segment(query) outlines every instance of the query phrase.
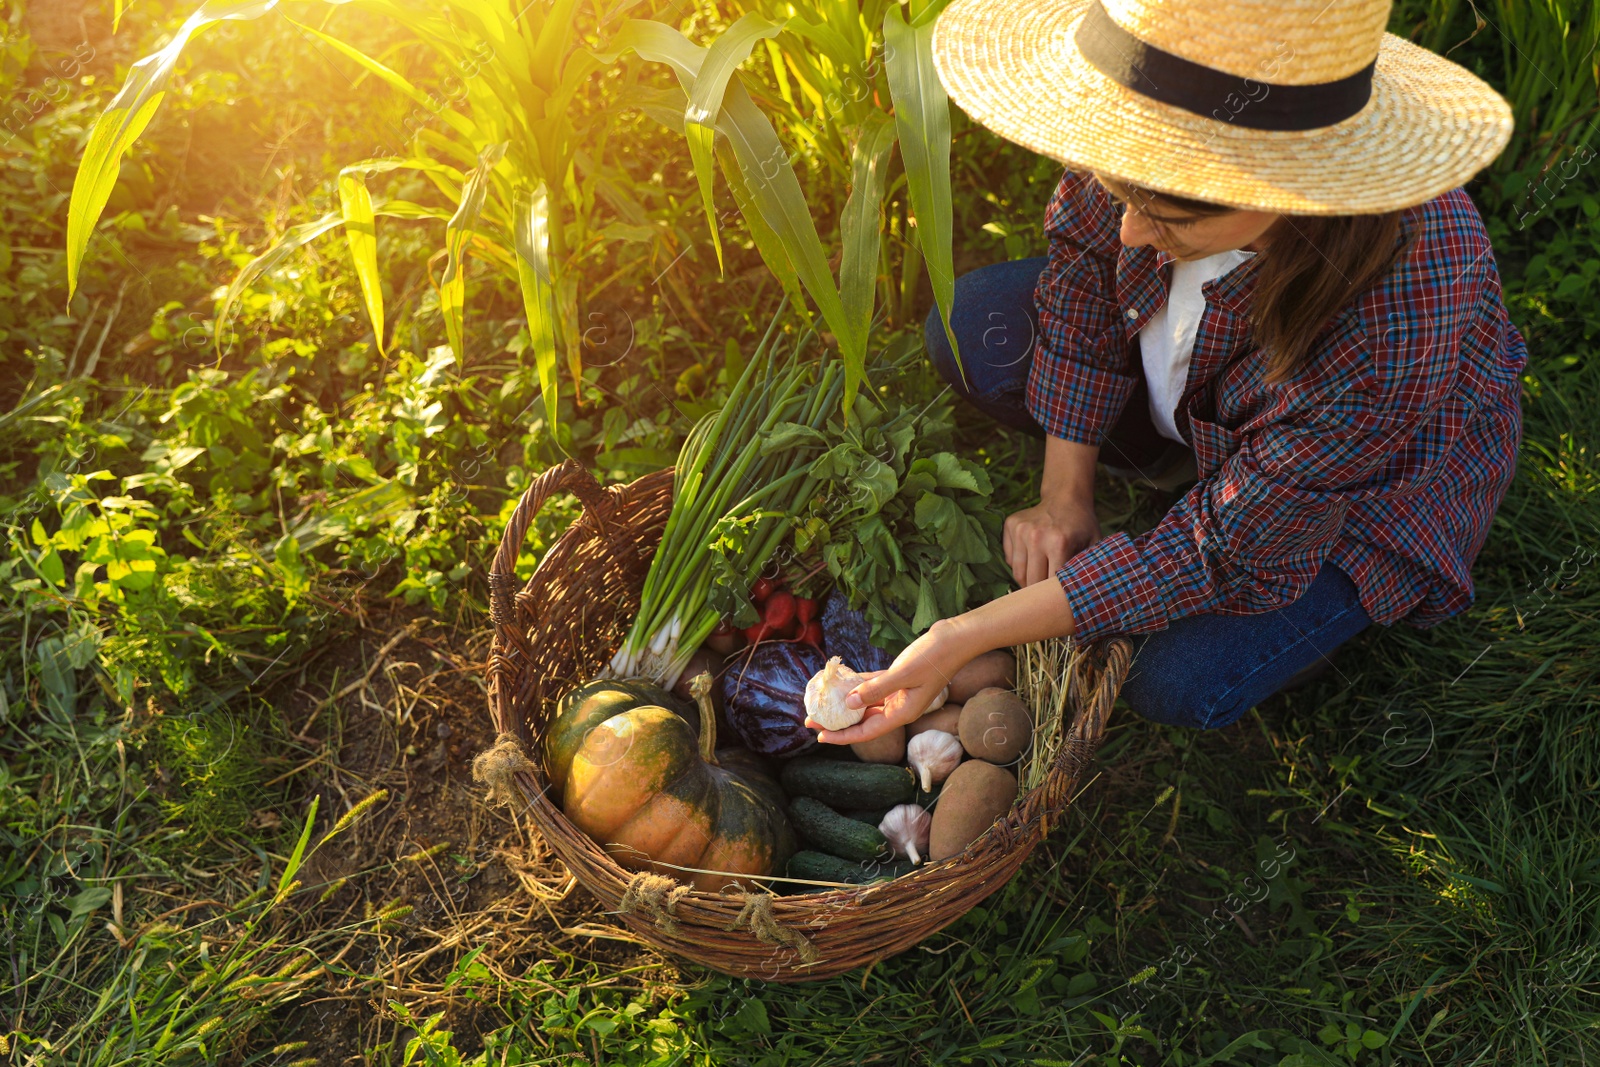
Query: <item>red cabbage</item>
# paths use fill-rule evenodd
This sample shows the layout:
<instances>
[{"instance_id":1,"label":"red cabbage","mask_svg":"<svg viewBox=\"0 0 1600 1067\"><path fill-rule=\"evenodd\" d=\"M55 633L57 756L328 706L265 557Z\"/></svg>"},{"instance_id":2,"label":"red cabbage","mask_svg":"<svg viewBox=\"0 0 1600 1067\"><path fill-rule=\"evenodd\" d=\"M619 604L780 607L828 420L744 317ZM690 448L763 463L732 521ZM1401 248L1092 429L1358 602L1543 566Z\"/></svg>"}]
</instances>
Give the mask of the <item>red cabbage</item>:
<instances>
[{"instance_id":1,"label":"red cabbage","mask_svg":"<svg viewBox=\"0 0 1600 1067\"><path fill-rule=\"evenodd\" d=\"M746 748L766 756L787 757L807 752L817 745L814 733L805 727L804 691L808 680L825 666L823 653L800 642L765 641L730 658L721 679L728 722Z\"/></svg>"},{"instance_id":2,"label":"red cabbage","mask_svg":"<svg viewBox=\"0 0 1600 1067\"><path fill-rule=\"evenodd\" d=\"M870 643L871 626L863 613L849 608L846 597L837 591L828 597L821 617L825 657L839 656L844 666L860 673L887 669L894 660L892 655Z\"/></svg>"}]
</instances>

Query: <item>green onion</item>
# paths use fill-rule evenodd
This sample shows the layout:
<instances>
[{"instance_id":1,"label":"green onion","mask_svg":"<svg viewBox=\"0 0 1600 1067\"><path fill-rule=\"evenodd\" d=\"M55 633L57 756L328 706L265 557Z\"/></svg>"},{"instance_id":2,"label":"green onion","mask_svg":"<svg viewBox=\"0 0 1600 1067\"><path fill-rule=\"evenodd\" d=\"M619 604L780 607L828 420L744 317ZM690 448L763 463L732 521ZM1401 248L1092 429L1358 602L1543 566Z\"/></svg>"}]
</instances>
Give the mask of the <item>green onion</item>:
<instances>
[{"instance_id":1,"label":"green onion","mask_svg":"<svg viewBox=\"0 0 1600 1067\"><path fill-rule=\"evenodd\" d=\"M717 612L708 606L719 523L735 519L754 519L738 569L749 580L758 573L787 534L797 513L816 491L817 480L809 475L810 464L821 449L816 445L788 448L769 456L761 455L762 444L780 422L796 422L820 431L840 403L843 380L838 364L802 359L800 353L812 335L808 332L787 347L777 328L785 309L781 308L720 410L699 420L681 448L674 480L674 502L644 586L638 615L611 663L609 673L617 677L643 677L665 686L673 684L692 654L719 624Z\"/></svg>"}]
</instances>

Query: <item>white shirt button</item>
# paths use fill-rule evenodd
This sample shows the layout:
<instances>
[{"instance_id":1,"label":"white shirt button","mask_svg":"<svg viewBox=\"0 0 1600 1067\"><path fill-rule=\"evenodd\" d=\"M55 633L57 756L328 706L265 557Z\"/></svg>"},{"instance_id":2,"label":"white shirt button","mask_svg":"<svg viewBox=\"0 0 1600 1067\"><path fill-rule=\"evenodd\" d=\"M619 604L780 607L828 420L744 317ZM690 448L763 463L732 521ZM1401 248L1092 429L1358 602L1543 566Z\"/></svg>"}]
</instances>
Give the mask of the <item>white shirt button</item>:
<instances>
[{"instance_id":1,"label":"white shirt button","mask_svg":"<svg viewBox=\"0 0 1600 1067\"><path fill-rule=\"evenodd\" d=\"M1129 308L1127 311L1127 316L1130 320L1138 318L1138 311L1134 308Z\"/></svg>"}]
</instances>

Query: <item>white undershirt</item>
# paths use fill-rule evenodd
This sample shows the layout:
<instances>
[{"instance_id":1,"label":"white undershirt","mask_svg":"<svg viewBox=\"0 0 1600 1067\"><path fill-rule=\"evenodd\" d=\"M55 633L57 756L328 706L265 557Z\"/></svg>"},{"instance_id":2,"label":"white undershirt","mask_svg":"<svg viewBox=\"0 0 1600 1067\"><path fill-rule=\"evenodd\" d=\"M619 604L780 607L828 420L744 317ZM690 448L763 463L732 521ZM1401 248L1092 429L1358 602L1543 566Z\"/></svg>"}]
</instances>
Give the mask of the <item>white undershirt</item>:
<instances>
[{"instance_id":1,"label":"white undershirt","mask_svg":"<svg viewBox=\"0 0 1600 1067\"><path fill-rule=\"evenodd\" d=\"M1192 261L1174 261L1168 301L1139 331L1143 367L1149 391L1150 417L1158 433L1172 440L1185 443L1175 424L1175 410L1184 390L1199 323L1205 309L1202 285L1222 276L1253 257L1256 253L1239 250L1230 250Z\"/></svg>"}]
</instances>

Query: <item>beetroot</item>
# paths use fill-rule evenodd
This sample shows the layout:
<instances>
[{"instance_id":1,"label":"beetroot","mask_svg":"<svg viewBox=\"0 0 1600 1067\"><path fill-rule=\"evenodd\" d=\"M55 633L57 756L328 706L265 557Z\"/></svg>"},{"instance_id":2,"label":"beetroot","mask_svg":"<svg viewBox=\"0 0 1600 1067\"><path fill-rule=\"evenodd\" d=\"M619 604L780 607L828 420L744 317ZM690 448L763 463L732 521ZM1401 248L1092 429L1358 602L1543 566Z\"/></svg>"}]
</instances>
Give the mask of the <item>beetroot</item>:
<instances>
[{"instance_id":1,"label":"beetroot","mask_svg":"<svg viewBox=\"0 0 1600 1067\"><path fill-rule=\"evenodd\" d=\"M762 755L784 757L796 755L816 747L815 734L805 727L804 690L809 679L824 667L825 658L819 650L797 642L768 642L731 657L721 679L729 725L747 748Z\"/></svg>"}]
</instances>

